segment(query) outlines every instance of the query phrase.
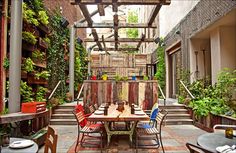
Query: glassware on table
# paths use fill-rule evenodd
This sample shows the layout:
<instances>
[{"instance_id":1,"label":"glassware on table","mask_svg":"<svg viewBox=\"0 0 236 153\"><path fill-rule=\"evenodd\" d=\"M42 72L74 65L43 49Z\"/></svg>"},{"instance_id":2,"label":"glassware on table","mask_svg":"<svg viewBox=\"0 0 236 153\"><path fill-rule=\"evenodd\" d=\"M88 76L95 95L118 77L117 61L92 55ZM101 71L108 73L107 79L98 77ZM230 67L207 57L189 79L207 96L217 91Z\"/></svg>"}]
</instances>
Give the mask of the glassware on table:
<instances>
[{"instance_id":1,"label":"glassware on table","mask_svg":"<svg viewBox=\"0 0 236 153\"><path fill-rule=\"evenodd\" d=\"M231 127L227 128L226 127L225 133L225 137L231 139L233 139L233 128L229 128Z\"/></svg>"}]
</instances>

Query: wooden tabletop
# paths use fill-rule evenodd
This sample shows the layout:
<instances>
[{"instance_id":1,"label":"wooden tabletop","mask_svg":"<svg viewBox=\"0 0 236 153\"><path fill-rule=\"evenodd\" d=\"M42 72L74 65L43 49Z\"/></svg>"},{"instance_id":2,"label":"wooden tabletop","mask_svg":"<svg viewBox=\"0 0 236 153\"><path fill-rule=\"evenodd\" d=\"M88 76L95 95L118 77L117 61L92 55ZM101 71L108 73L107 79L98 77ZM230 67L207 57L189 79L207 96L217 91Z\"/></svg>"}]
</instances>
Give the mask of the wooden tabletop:
<instances>
[{"instance_id":1,"label":"wooden tabletop","mask_svg":"<svg viewBox=\"0 0 236 153\"><path fill-rule=\"evenodd\" d=\"M116 122L123 121L148 121L150 119L149 116L142 110L138 112L144 113L144 115L139 115L131 114L131 107L128 106L130 105L125 105L125 110L123 112L119 112L117 109L116 111L117 105L111 104L108 109L108 115L103 115L105 114L98 115L94 113L87 118L90 121L118 121ZM135 112L137 112L136 110Z\"/></svg>"}]
</instances>

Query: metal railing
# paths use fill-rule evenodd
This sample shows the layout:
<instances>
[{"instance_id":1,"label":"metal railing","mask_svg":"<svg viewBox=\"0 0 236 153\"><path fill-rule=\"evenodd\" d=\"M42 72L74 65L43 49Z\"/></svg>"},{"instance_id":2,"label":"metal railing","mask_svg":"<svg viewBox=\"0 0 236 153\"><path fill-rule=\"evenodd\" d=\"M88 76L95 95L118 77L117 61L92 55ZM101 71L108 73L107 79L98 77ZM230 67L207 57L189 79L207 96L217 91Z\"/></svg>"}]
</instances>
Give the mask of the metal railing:
<instances>
[{"instance_id":1,"label":"metal railing","mask_svg":"<svg viewBox=\"0 0 236 153\"><path fill-rule=\"evenodd\" d=\"M50 100L54 94L61 82L61 81L62 80L58 81L57 85L56 85L51 93L48 98L48 100Z\"/></svg>"},{"instance_id":2,"label":"metal railing","mask_svg":"<svg viewBox=\"0 0 236 153\"><path fill-rule=\"evenodd\" d=\"M158 83L158 87L164 100L164 106L166 106L166 98L159 84Z\"/></svg>"},{"instance_id":3,"label":"metal railing","mask_svg":"<svg viewBox=\"0 0 236 153\"><path fill-rule=\"evenodd\" d=\"M81 87L78 95L76 99L77 101L77 106L79 103L79 99L84 87L84 82Z\"/></svg>"},{"instance_id":4,"label":"metal railing","mask_svg":"<svg viewBox=\"0 0 236 153\"><path fill-rule=\"evenodd\" d=\"M196 99L195 98L189 90L185 85L181 79L180 82L187 92L191 97L192 99Z\"/></svg>"}]
</instances>

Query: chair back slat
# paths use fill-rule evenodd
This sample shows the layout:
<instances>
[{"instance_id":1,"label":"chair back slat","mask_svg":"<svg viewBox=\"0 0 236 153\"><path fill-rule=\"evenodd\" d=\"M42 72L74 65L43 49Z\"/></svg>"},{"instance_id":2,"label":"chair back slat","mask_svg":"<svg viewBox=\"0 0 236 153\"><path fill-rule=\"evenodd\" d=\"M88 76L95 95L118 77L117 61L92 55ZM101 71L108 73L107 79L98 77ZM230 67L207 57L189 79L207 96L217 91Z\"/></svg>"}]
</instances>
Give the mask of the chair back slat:
<instances>
[{"instance_id":1,"label":"chair back slat","mask_svg":"<svg viewBox=\"0 0 236 153\"><path fill-rule=\"evenodd\" d=\"M161 128L162 124L164 121L166 117L166 115L169 113L165 110L160 110L160 111L157 116L156 119L157 125L159 125L158 128L156 125L156 129L157 127L159 131L161 131Z\"/></svg>"},{"instance_id":2,"label":"chair back slat","mask_svg":"<svg viewBox=\"0 0 236 153\"><path fill-rule=\"evenodd\" d=\"M58 136L55 131L54 129L49 126L48 127L47 135L46 137L45 144L44 153L48 153L50 148L51 153L56 153L57 151L56 152L57 146L57 142Z\"/></svg>"},{"instance_id":3,"label":"chair back slat","mask_svg":"<svg viewBox=\"0 0 236 153\"><path fill-rule=\"evenodd\" d=\"M77 113L76 114L76 118L79 123L81 123L85 118L83 112L79 112Z\"/></svg>"}]
</instances>

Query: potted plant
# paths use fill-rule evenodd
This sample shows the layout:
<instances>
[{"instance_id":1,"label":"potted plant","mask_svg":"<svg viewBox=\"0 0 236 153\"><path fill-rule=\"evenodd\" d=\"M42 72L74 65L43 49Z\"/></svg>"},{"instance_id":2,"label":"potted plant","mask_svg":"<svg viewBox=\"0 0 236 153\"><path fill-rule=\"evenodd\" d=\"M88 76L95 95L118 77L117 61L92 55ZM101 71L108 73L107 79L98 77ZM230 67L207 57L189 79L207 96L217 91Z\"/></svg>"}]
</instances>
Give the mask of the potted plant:
<instances>
[{"instance_id":1,"label":"potted plant","mask_svg":"<svg viewBox=\"0 0 236 153\"><path fill-rule=\"evenodd\" d=\"M102 77L103 80L107 80L108 79L108 75L107 74L103 74Z\"/></svg>"},{"instance_id":2,"label":"potted plant","mask_svg":"<svg viewBox=\"0 0 236 153\"><path fill-rule=\"evenodd\" d=\"M147 81L149 79L148 76L144 75L143 78L143 80Z\"/></svg>"},{"instance_id":3,"label":"potted plant","mask_svg":"<svg viewBox=\"0 0 236 153\"><path fill-rule=\"evenodd\" d=\"M34 63L31 58L28 58L24 60L23 66L23 70L25 70L27 72L33 72L34 70Z\"/></svg>"}]
</instances>

